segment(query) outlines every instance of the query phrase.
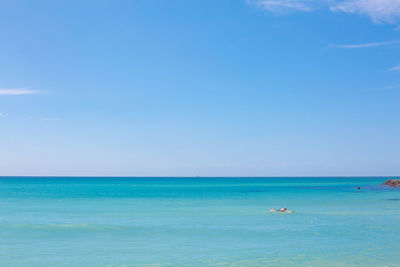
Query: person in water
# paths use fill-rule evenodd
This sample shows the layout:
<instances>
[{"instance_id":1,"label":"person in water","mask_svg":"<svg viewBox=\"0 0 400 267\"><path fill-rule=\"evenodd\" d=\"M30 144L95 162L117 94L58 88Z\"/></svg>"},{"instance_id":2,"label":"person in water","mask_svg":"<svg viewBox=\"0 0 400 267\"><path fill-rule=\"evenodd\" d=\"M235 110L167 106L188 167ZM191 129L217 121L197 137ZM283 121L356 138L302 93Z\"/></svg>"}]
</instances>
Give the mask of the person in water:
<instances>
[{"instance_id":1,"label":"person in water","mask_svg":"<svg viewBox=\"0 0 400 267\"><path fill-rule=\"evenodd\" d=\"M293 213L294 211L287 210L287 209L285 206L284 208L278 209L271 209L268 211L273 212L278 212L289 213Z\"/></svg>"}]
</instances>

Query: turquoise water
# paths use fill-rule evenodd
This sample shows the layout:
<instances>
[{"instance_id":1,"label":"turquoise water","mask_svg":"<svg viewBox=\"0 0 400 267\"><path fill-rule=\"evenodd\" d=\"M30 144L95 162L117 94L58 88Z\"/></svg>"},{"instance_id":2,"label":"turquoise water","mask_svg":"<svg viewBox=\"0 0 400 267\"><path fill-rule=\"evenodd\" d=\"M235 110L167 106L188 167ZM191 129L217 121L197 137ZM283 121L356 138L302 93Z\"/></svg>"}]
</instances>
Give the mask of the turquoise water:
<instances>
[{"instance_id":1,"label":"turquoise water","mask_svg":"<svg viewBox=\"0 0 400 267\"><path fill-rule=\"evenodd\" d=\"M0 266L292 266L400 266L400 190L377 186L387 179L381 178L126 178L5 178L0 178ZM268 208L280 208L284 206L294 210L295 214L268 213Z\"/></svg>"}]
</instances>

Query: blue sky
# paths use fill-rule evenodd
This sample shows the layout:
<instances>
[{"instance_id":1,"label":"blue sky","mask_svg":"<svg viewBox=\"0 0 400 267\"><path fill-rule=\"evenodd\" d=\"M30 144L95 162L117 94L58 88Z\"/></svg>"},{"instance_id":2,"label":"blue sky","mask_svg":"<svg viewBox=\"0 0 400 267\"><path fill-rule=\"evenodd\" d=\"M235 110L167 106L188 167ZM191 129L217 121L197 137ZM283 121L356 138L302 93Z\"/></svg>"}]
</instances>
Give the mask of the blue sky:
<instances>
[{"instance_id":1,"label":"blue sky","mask_svg":"<svg viewBox=\"0 0 400 267\"><path fill-rule=\"evenodd\" d=\"M0 175L197 176L299 176L400 175L400 66L400 2L396 0L346 0L342 1L284 0L247 0L157 1L153 0L39 1L16 0L0 2Z\"/></svg>"}]
</instances>

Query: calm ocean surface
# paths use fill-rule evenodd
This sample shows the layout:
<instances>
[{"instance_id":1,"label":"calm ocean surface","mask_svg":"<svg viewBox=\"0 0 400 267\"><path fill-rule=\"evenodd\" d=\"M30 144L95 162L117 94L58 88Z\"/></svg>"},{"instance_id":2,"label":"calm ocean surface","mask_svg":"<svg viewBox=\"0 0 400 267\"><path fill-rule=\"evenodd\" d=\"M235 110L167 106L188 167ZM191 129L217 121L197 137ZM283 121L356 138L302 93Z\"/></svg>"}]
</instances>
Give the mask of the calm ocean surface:
<instances>
[{"instance_id":1,"label":"calm ocean surface","mask_svg":"<svg viewBox=\"0 0 400 267\"><path fill-rule=\"evenodd\" d=\"M61 178L12 178L2 177L0 181L0 266L292 266L400 266L400 190L390 189L379 186L386 178ZM293 214L268 213L268 208L279 208L284 207L297 211Z\"/></svg>"}]
</instances>

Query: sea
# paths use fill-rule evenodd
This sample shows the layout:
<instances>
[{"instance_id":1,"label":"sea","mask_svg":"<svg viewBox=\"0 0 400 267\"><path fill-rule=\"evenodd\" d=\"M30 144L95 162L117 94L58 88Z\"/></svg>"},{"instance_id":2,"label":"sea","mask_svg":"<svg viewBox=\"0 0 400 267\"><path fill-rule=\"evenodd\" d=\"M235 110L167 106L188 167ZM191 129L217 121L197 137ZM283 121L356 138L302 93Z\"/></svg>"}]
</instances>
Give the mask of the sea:
<instances>
[{"instance_id":1,"label":"sea","mask_svg":"<svg viewBox=\"0 0 400 267\"><path fill-rule=\"evenodd\" d=\"M172 178L82 177L0 177L0 266L147 266L151 267L166 266L400 266L400 190L379 185L388 177L350 177L208 178ZM272 213L268 209L285 207L295 213Z\"/></svg>"}]
</instances>

